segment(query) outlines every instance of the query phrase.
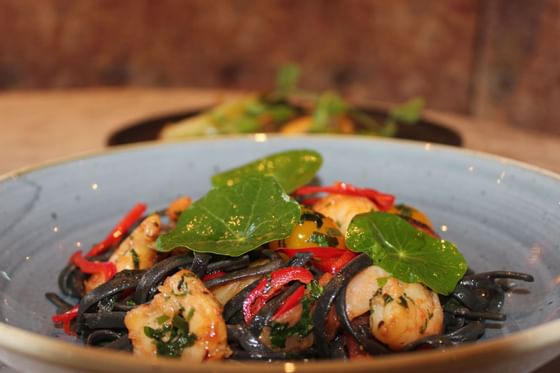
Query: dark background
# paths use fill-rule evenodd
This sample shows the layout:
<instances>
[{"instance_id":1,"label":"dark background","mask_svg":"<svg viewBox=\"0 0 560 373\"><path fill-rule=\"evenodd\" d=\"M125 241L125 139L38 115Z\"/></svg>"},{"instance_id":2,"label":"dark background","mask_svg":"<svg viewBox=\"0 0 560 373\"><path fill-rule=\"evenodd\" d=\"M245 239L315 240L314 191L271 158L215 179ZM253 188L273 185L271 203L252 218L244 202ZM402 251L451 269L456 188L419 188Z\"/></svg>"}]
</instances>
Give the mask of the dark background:
<instances>
[{"instance_id":1,"label":"dark background","mask_svg":"<svg viewBox=\"0 0 560 373\"><path fill-rule=\"evenodd\" d=\"M299 0L119 0L0 0L0 90L37 89L102 86L139 86L261 89L271 87L277 68L286 62L295 62L303 68L302 86L309 89L335 88L348 96L388 101L400 101L416 95L424 96L430 108L456 112L509 123L514 126L560 134L560 0Z\"/></svg>"}]
</instances>

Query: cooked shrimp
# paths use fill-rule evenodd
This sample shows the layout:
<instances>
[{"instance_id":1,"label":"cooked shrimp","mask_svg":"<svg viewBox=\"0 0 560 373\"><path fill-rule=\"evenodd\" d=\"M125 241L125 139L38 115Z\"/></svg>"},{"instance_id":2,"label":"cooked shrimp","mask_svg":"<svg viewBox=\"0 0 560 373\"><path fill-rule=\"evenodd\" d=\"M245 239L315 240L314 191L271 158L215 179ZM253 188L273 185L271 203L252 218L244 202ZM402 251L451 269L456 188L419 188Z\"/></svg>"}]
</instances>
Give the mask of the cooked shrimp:
<instances>
[{"instance_id":1,"label":"cooked shrimp","mask_svg":"<svg viewBox=\"0 0 560 373\"><path fill-rule=\"evenodd\" d=\"M370 266L355 276L348 285L346 292L346 310L350 321L370 310L370 326L372 333L377 339L386 344L392 349L399 350L407 344L424 337L441 333L443 328L443 311L437 295L422 285L417 283L410 284L398 280L378 266Z\"/></svg>"},{"instance_id":2,"label":"cooked shrimp","mask_svg":"<svg viewBox=\"0 0 560 373\"><path fill-rule=\"evenodd\" d=\"M362 271L352 278L347 287L346 294L346 309L349 319L351 320L369 311L370 309L370 300L372 297L378 290L382 281L390 277L390 275L379 266L370 266Z\"/></svg>"},{"instance_id":3,"label":"cooked shrimp","mask_svg":"<svg viewBox=\"0 0 560 373\"><path fill-rule=\"evenodd\" d=\"M231 353L227 341L227 331L225 322L222 316L223 307L204 285L201 280L188 270L182 270L171 276L158 288L159 292L150 303L141 305L127 313L125 321L133 347L133 354L152 358L158 354L158 344L169 344L173 325L173 319L179 316L188 323L188 331L191 342L179 346L175 356L187 361L198 362L205 360L218 360L228 357ZM159 342L154 338L146 335L146 327L159 332L167 328L169 335L165 333Z\"/></svg>"},{"instance_id":4,"label":"cooked shrimp","mask_svg":"<svg viewBox=\"0 0 560 373\"><path fill-rule=\"evenodd\" d=\"M375 294L370 300L370 326L372 333L377 339L386 344L393 350L399 350L410 343L424 337L439 334L443 331L443 311L437 295L419 283L408 284L391 277Z\"/></svg>"},{"instance_id":5,"label":"cooked shrimp","mask_svg":"<svg viewBox=\"0 0 560 373\"><path fill-rule=\"evenodd\" d=\"M336 194L332 194L320 199L314 204L313 209L318 212L334 220L340 227L344 233L345 233L352 219L355 215L372 211L377 211L378 209L374 203L365 197L357 196L351 196Z\"/></svg>"},{"instance_id":6,"label":"cooked shrimp","mask_svg":"<svg viewBox=\"0 0 560 373\"><path fill-rule=\"evenodd\" d=\"M149 268L154 265L157 259L157 254L155 250L155 243L160 233L161 224L159 216L154 214L144 219L141 223L119 246L109 259L109 262L115 263L117 272L127 269L144 269ZM86 292L90 291L107 281L102 274L94 274L84 283Z\"/></svg>"},{"instance_id":7,"label":"cooked shrimp","mask_svg":"<svg viewBox=\"0 0 560 373\"><path fill-rule=\"evenodd\" d=\"M166 213L171 222L177 222L181 213L189 207L192 203L192 198L185 196L178 198L170 203L167 209Z\"/></svg>"}]
</instances>

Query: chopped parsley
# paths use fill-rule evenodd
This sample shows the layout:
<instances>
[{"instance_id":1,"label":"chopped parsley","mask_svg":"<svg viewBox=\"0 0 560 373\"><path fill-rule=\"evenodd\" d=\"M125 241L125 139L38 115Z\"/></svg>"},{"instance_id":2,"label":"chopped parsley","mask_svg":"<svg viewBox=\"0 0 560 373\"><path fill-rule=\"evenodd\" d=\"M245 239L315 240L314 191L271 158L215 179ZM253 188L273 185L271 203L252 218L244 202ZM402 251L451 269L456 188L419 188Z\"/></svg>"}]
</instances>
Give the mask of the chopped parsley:
<instances>
[{"instance_id":1,"label":"chopped parsley","mask_svg":"<svg viewBox=\"0 0 560 373\"><path fill-rule=\"evenodd\" d=\"M169 322L169 317L162 315L155 320L159 323L164 324L161 328L155 329L148 326L144 326L144 334L148 337L152 339L156 347L157 356L171 357L176 358L180 357L184 349L193 345L197 341L197 336L189 331L189 323L180 315L175 315ZM164 320L163 316L168 318Z\"/></svg>"},{"instance_id":2,"label":"chopped parsley","mask_svg":"<svg viewBox=\"0 0 560 373\"><path fill-rule=\"evenodd\" d=\"M398 303L401 306L405 308L408 308L408 303L405 297L401 295L399 298Z\"/></svg>"},{"instance_id":3,"label":"chopped parsley","mask_svg":"<svg viewBox=\"0 0 560 373\"><path fill-rule=\"evenodd\" d=\"M422 327L421 325L419 332L421 333L419 334L424 334L427 328L428 322L428 318L426 318L426 320L425 318Z\"/></svg>"},{"instance_id":4,"label":"chopped parsley","mask_svg":"<svg viewBox=\"0 0 560 373\"><path fill-rule=\"evenodd\" d=\"M309 334L313 327L312 315L310 311L312 299L306 296L302 300L302 304L303 308L302 315L298 323L293 326L283 323L272 322L270 326L270 338L272 346L278 348L285 348L286 339L290 336L297 336L302 338Z\"/></svg>"},{"instance_id":5,"label":"chopped parsley","mask_svg":"<svg viewBox=\"0 0 560 373\"><path fill-rule=\"evenodd\" d=\"M186 321L190 322L190 321L194 315L195 311L195 309L194 308L190 308L189 312L186 317Z\"/></svg>"},{"instance_id":6,"label":"chopped parsley","mask_svg":"<svg viewBox=\"0 0 560 373\"><path fill-rule=\"evenodd\" d=\"M383 287L388 281L389 277L381 277L376 279L377 283L377 284L379 287Z\"/></svg>"},{"instance_id":7,"label":"chopped parsley","mask_svg":"<svg viewBox=\"0 0 560 373\"><path fill-rule=\"evenodd\" d=\"M323 287L319 284L317 280L312 280L306 287L308 291L311 298L315 300L316 300L322 295L323 291Z\"/></svg>"},{"instance_id":8,"label":"chopped parsley","mask_svg":"<svg viewBox=\"0 0 560 373\"><path fill-rule=\"evenodd\" d=\"M332 236L319 232L316 231L311 234L309 241L314 243L318 245L319 246L330 247L334 247L338 246L339 241L337 237Z\"/></svg>"},{"instance_id":9,"label":"chopped parsley","mask_svg":"<svg viewBox=\"0 0 560 373\"><path fill-rule=\"evenodd\" d=\"M392 296L386 293L384 294L383 295L384 304L386 305L391 302L393 301L393 300Z\"/></svg>"},{"instance_id":10,"label":"chopped parsley","mask_svg":"<svg viewBox=\"0 0 560 373\"><path fill-rule=\"evenodd\" d=\"M133 247L130 251L133 263L134 269L139 269L140 267L140 260L138 254L134 248Z\"/></svg>"},{"instance_id":11,"label":"chopped parsley","mask_svg":"<svg viewBox=\"0 0 560 373\"><path fill-rule=\"evenodd\" d=\"M412 218L413 213L413 209L411 207L404 204L397 204L395 207L399 212L401 216L409 218Z\"/></svg>"},{"instance_id":12,"label":"chopped parsley","mask_svg":"<svg viewBox=\"0 0 560 373\"><path fill-rule=\"evenodd\" d=\"M186 283L186 278L187 276L183 274L180 279L175 290L174 288L173 291L174 295L182 296L187 295L189 291L187 281Z\"/></svg>"},{"instance_id":13,"label":"chopped parsley","mask_svg":"<svg viewBox=\"0 0 560 373\"><path fill-rule=\"evenodd\" d=\"M300 223L302 223L305 221L313 221L319 230L322 227L323 223L323 217L317 213L313 211L310 211L306 210L301 214L300 219Z\"/></svg>"}]
</instances>

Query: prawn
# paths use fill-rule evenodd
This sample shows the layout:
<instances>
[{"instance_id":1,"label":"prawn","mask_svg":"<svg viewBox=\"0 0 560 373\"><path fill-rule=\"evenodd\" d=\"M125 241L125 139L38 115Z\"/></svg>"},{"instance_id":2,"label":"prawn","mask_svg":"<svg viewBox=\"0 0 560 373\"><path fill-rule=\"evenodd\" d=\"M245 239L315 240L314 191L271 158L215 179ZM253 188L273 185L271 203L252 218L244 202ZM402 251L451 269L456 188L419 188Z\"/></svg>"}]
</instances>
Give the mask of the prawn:
<instances>
[{"instance_id":1,"label":"prawn","mask_svg":"<svg viewBox=\"0 0 560 373\"><path fill-rule=\"evenodd\" d=\"M226 324L222 316L223 308L220 303L194 274L188 270L182 270L167 278L162 285L158 288L159 292L150 303L140 305L127 313L125 321L133 347L133 353L138 356L151 357L158 355L158 343L171 344L171 333L176 317L182 318L184 322L188 323L188 338L192 343L184 344L175 350L176 356L185 361L198 362L206 360L218 360L231 356L231 351L228 345ZM170 333L157 340L152 336L150 337L146 330L154 330L162 334L164 330Z\"/></svg>"},{"instance_id":2,"label":"prawn","mask_svg":"<svg viewBox=\"0 0 560 373\"><path fill-rule=\"evenodd\" d=\"M313 206L313 210L314 210L334 220L341 229L343 233L345 233L352 219L356 215L373 211L378 211L377 206L372 201L367 198L359 196L351 196L336 194L332 194L319 199Z\"/></svg>"},{"instance_id":3,"label":"prawn","mask_svg":"<svg viewBox=\"0 0 560 373\"><path fill-rule=\"evenodd\" d=\"M443 310L437 295L420 283L405 283L395 278L378 266L370 266L355 276L348 285L346 292L346 311L350 320L370 311L370 329L373 336L394 350L399 350L408 344L424 337L440 334L443 330Z\"/></svg>"},{"instance_id":4,"label":"prawn","mask_svg":"<svg viewBox=\"0 0 560 373\"><path fill-rule=\"evenodd\" d=\"M157 254L155 250L155 243L160 233L161 226L160 217L155 214L147 217L140 224L119 246L111 256L108 261L114 263L118 272L127 269L147 269L154 265L157 260ZM88 292L103 284L106 280L103 274L94 274L84 282L85 291Z\"/></svg>"}]
</instances>

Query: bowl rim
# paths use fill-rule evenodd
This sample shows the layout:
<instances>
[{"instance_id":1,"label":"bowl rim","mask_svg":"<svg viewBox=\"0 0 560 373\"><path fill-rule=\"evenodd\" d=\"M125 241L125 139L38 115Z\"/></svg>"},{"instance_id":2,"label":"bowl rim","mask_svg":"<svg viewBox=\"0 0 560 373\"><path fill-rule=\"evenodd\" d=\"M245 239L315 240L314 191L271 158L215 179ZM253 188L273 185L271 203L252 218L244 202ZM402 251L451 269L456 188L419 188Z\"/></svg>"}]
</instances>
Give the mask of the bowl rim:
<instances>
[{"instance_id":1,"label":"bowl rim","mask_svg":"<svg viewBox=\"0 0 560 373\"><path fill-rule=\"evenodd\" d=\"M184 362L167 359L139 359L132 354L74 344L15 327L0 321L0 348L16 355L73 369L89 370L93 367L98 371L109 372L126 369L134 369L138 372L169 371L181 371L186 367ZM444 350L420 351L403 354L393 354L372 359L353 361L351 367L359 370L376 369L381 371L406 368L413 366L417 368L448 364L460 361L475 365L485 357L495 357L506 358L515 356L523 352L534 352L560 344L560 318L536 326L500 337L459 346ZM560 182L560 174L528 163L480 151L452 146L409 140L366 137L355 135L332 135L326 134L308 135L253 134L247 135L219 136L212 138L164 141L153 141L128 144L84 152L19 168L13 171L0 175L0 183L40 170L87 159L145 149L156 148L170 144L211 143L242 141L262 142L268 139L291 139L295 138L318 139L346 139L350 142L356 141L397 143L403 146L439 150L461 154L496 163L517 167ZM240 362L206 362L195 364L189 363L189 369L204 372L208 372L217 370L227 372L239 371L240 367L249 373L262 373L263 368L272 371L292 372L296 371L307 372L321 370L328 372L339 372L348 367L347 362L332 360L327 361L266 363L254 361Z\"/></svg>"},{"instance_id":2,"label":"bowl rim","mask_svg":"<svg viewBox=\"0 0 560 373\"><path fill-rule=\"evenodd\" d=\"M463 146L456 146L415 140L379 137L350 134L290 134L268 133L256 133L241 135L237 134L229 135L217 135L213 137L194 138L188 139L157 140L102 147L96 149L83 151L64 156L51 158L44 161L37 162L0 174L0 183L8 179L13 179L35 171L56 166L75 161L84 160L101 156L122 153L137 150L155 148L171 144L210 143L240 141L264 142L270 139L295 139L299 138L341 140L371 142L383 142L399 144L404 146L446 151L461 154L502 164L509 165L540 174L560 181L560 173L523 161L483 151L471 149Z\"/></svg>"}]
</instances>

